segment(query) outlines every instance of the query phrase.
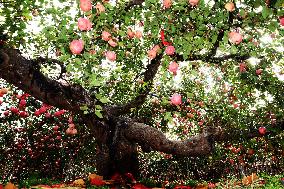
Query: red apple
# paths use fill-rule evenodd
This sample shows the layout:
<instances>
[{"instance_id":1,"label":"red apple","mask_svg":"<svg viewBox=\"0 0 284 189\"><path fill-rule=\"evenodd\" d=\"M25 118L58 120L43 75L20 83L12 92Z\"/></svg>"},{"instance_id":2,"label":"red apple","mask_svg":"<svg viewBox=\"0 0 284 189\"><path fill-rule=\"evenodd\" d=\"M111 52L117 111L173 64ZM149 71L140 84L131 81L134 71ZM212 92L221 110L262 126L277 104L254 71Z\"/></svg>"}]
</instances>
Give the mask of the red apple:
<instances>
[{"instance_id":1,"label":"red apple","mask_svg":"<svg viewBox=\"0 0 284 189\"><path fill-rule=\"evenodd\" d=\"M259 127L259 129L258 130L261 135L265 135L266 131L266 128L264 127Z\"/></svg>"},{"instance_id":2,"label":"red apple","mask_svg":"<svg viewBox=\"0 0 284 189\"><path fill-rule=\"evenodd\" d=\"M53 129L54 131L58 131L59 127L58 125L54 126Z\"/></svg>"},{"instance_id":3,"label":"red apple","mask_svg":"<svg viewBox=\"0 0 284 189\"><path fill-rule=\"evenodd\" d=\"M257 69L256 72L257 75L261 75L262 73L262 69Z\"/></svg>"},{"instance_id":4,"label":"red apple","mask_svg":"<svg viewBox=\"0 0 284 189\"><path fill-rule=\"evenodd\" d=\"M235 6L233 2L229 2L225 4L225 9L230 12L234 11L235 10Z\"/></svg>"}]
</instances>

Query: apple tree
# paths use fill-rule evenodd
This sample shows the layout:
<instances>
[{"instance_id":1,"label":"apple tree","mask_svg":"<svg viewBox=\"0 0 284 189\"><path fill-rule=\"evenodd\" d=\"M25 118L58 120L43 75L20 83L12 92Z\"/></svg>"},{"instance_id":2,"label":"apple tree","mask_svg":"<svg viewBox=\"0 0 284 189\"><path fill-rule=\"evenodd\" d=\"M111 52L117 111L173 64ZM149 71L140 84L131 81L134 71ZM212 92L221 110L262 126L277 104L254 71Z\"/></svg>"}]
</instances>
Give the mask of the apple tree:
<instances>
[{"instance_id":1,"label":"apple tree","mask_svg":"<svg viewBox=\"0 0 284 189\"><path fill-rule=\"evenodd\" d=\"M176 156L210 156L217 146L238 141L242 143L260 137L264 140L274 140L270 143L278 154L283 154L284 61L283 56L284 22L283 2L279 0L270 1L250 0L243 1L191 0L124 0L116 1L100 0L54 1L42 0L32 1L28 0L16 1L9 0L1 2L0 19L1 42L0 51L0 78L43 103L42 107L55 107L79 118L81 124L88 128L95 138L96 144L96 166L98 173L108 177L117 172L138 174L138 152L158 151ZM70 123L66 134L80 135ZM33 109L31 114L21 115L30 119L40 109ZM9 109L3 119L16 111ZM24 103L20 97L17 102ZM230 150L236 148L229 145Z\"/></svg>"}]
</instances>

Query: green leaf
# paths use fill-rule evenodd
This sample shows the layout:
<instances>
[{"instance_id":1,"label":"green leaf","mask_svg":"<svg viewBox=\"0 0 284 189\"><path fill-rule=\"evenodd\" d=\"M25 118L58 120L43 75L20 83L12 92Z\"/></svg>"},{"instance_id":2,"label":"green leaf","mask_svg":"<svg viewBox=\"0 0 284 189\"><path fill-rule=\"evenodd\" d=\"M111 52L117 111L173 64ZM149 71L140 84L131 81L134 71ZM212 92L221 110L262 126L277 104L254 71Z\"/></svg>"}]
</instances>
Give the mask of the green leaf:
<instances>
[{"instance_id":1,"label":"green leaf","mask_svg":"<svg viewBox=\"0 0 284 189\"><path fill-rule=\"evenodd\" d=\"M96 110L95 113L97 117L102 118L103 118L103 115L102 115L100 110Z\"/></svg>"},{"instance_id":2,"label":"green leaf","mask_svg":"<svg viewBox=\"0 0 284 189\"><path fill-rule=\"evenodd\" d=\"M107 98L107 97L103 97L99 99L102 103L107 103L111 101Z\"/></svg>"}]
</instances>

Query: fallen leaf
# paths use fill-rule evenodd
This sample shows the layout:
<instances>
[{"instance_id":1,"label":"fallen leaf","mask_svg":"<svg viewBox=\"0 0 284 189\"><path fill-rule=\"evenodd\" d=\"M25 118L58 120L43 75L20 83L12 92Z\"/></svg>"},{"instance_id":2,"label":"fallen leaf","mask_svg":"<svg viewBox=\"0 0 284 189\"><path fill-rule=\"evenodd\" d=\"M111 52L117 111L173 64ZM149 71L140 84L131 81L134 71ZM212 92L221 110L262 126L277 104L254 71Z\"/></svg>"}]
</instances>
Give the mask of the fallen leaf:
<instances>
[{"instance_id":1,"label":"fallen leaf","mask_svg":"<svg viewBox=\"0 0 284 189\"><path fill-rule=\"evenodd\" d=\"M16 187L13 183L9 182L5 185L4 189L16 189Z\"/></svg>"},{"instance_id":2,"label":"fallen leaf","mask_svg":"<svg viewBox=\"0 0 284 189\"><path fill-rule=\"evenodd\" d=\"M75 186L79 186L83 187L85 184L84 180L82 179L78 179L73 182L73 183Z\"/></svg>"},{"instance_id":3,"label":"fallen leaf","mask_svg":"<svg viewBox=\"0 0 284 189\"><path fill-rule=\"evenodd\" d=\"M134 189L151 189L147 187L142 184L138 184L140 183L136 184L131 188Z\"/></svg>"},{"instance_id":4,"label":"fallen leaf","mask_svg":"<svg viewBox=\"0 0 284 189\"><path fill-rule=\"evenodd\" d=\"M173 189L191 189L191 187L189 186L175 186L175 188Z\"/></svg>"},{"instance_id":5,"label":"fallen leaf","mask_svg":"<svg viewBox=\"0 0 284 189\"><path fill-rule=\"evenodd\" d=\"M242 182L243 185L249 185L253 183L254 181L258 179L258 175L257 177L256 173L252 173L251 175L243 177Z\"/></svg>"},{"instance_id":6,"label":"fallen leaf","mask_svg":"<svg viewBox=\"0 0 284 189\"><path fill-rule=\"evenodd\" d=\"M103 179L103 177L95 174L90 174L89 176L89 180L91 185L100 186L102 186L106 184L106 183Z\"/></svg>"},{"instance_id":7,"label":"fallen leaf","mask_svg":"<svg viewBox=\"0 0 284 189\"><path fill-rule=\"evenodd\" d=\"M198 184L198 185L193 188L196 189L208 189L208 186L207 186L203 184Z\"/></svg>"}]
</instances>

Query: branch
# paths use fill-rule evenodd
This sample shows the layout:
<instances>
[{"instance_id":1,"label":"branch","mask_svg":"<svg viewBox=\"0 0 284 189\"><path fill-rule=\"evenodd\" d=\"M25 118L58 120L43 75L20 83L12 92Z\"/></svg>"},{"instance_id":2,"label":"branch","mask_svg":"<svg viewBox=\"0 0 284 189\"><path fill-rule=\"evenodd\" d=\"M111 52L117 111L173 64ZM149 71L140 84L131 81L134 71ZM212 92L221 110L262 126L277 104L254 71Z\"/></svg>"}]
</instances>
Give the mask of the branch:
<instances>
[{"instance_id":1,"label":"branch","mask_svg":"<svg viewBox=\"0 0 284 189\"><path fill-rule=\"evenodd\" d=\"M146 0L132 0L132 2L131 0L125 8L125 12L126 11L130 10L133 6L138 5L142 5L142 3Z\"/></svg>"},{"instance_id":2,"label":"branch","mask_svg":"<svg viewBox=\"0 0 284 189\"><path fill-rule=\"evenodd\" d=\"M194 136L184 141L170 140L160 131L154 128L141 123L134 122L130 123L125 131L125 136L128 140L136 142L142 146L150 146L153 150L180 156L193 156L210 155L212 148L208 138L209 135L205 134Z\"/></svg>"},{"instance_id":3,"label":"branch","mask_svg":"<svg viewBox=\"0 0 284 189\"><path fill-rule=\"evenodd\" d=\"M47 77L41 73L39 68L40 66L38 60L29 60L22 56L18 50L12 49L5 49L0 52L0 77L4 79L8 82L14 85L20 89L30 94L36 98L46 103L59 108L69 110L78 113L82 113L79 107L87 105L89 107L94 107L95 102L89 95L85 89L79 85L63 84L57 81L51 79Z\"/></svg>"},{"instance_id":4,"label":"branch","mask_svg":"<svg viewBox=\"0 0 284 189\"><path fill-rule=\"evenodd\" d=\"M235 54L226 55L218 57L213 57L215 56L210 57L207 55L195 55L190 57L186 59L184 59L182 55L178 54L175 55L177 61L198 61L198 60L206 62L218 64L230 59L240 61L246 60L250 58L251 56L247 54L243 55Z\"/></svg>"},{"instance_id":5,"label":"branch","mask_svg":"<svg viewBox=\"0 0 284 189\"><path fill-rule=\"evenodd\" d=\"M153 85L153 81L157 72L161 62L160 62L162 58L162 54L161 54L154 59L153 59L149 65L147 65L147 68L145 72L144 73L144 79L143 81L147 83L145 87L140 89L139 95L134 98L127 103L123 105L119 105L111 107L106 108L105 112L109 115L114 116L129 113L132 108L136 108L139 107L144 104L145 101Z\"/></svg>"},{"instance_id":6,"label":"branch","mask_svg":"<svg viewBox=\"0 0 284 189\"><path fill-rule=\"evenodd\" d=\"M143 147L149 151L153 150L175 155L180 156L195 156L210 155L214 149L214 142L224 142L228 141L232 142L248 140L257 137L262 137L257 128L252 128L245 130L241 130L236 128L232 128L228 129L219 127L209 127L202 133L196 136L192 136L185 140L171 140L166 137L164 133L155 128L146 125L142 123L132 122L134 121L128 121L127 127L124 129L124 133L125 137L129 140L137 143L143 148ZM284 121L279 121L276 125L272 125L266 126L267 130L266 135L274 136L279 135L279 132L284 131ZM278 131L274 131L277 127Z\"/></svg>"}]
</instances>

